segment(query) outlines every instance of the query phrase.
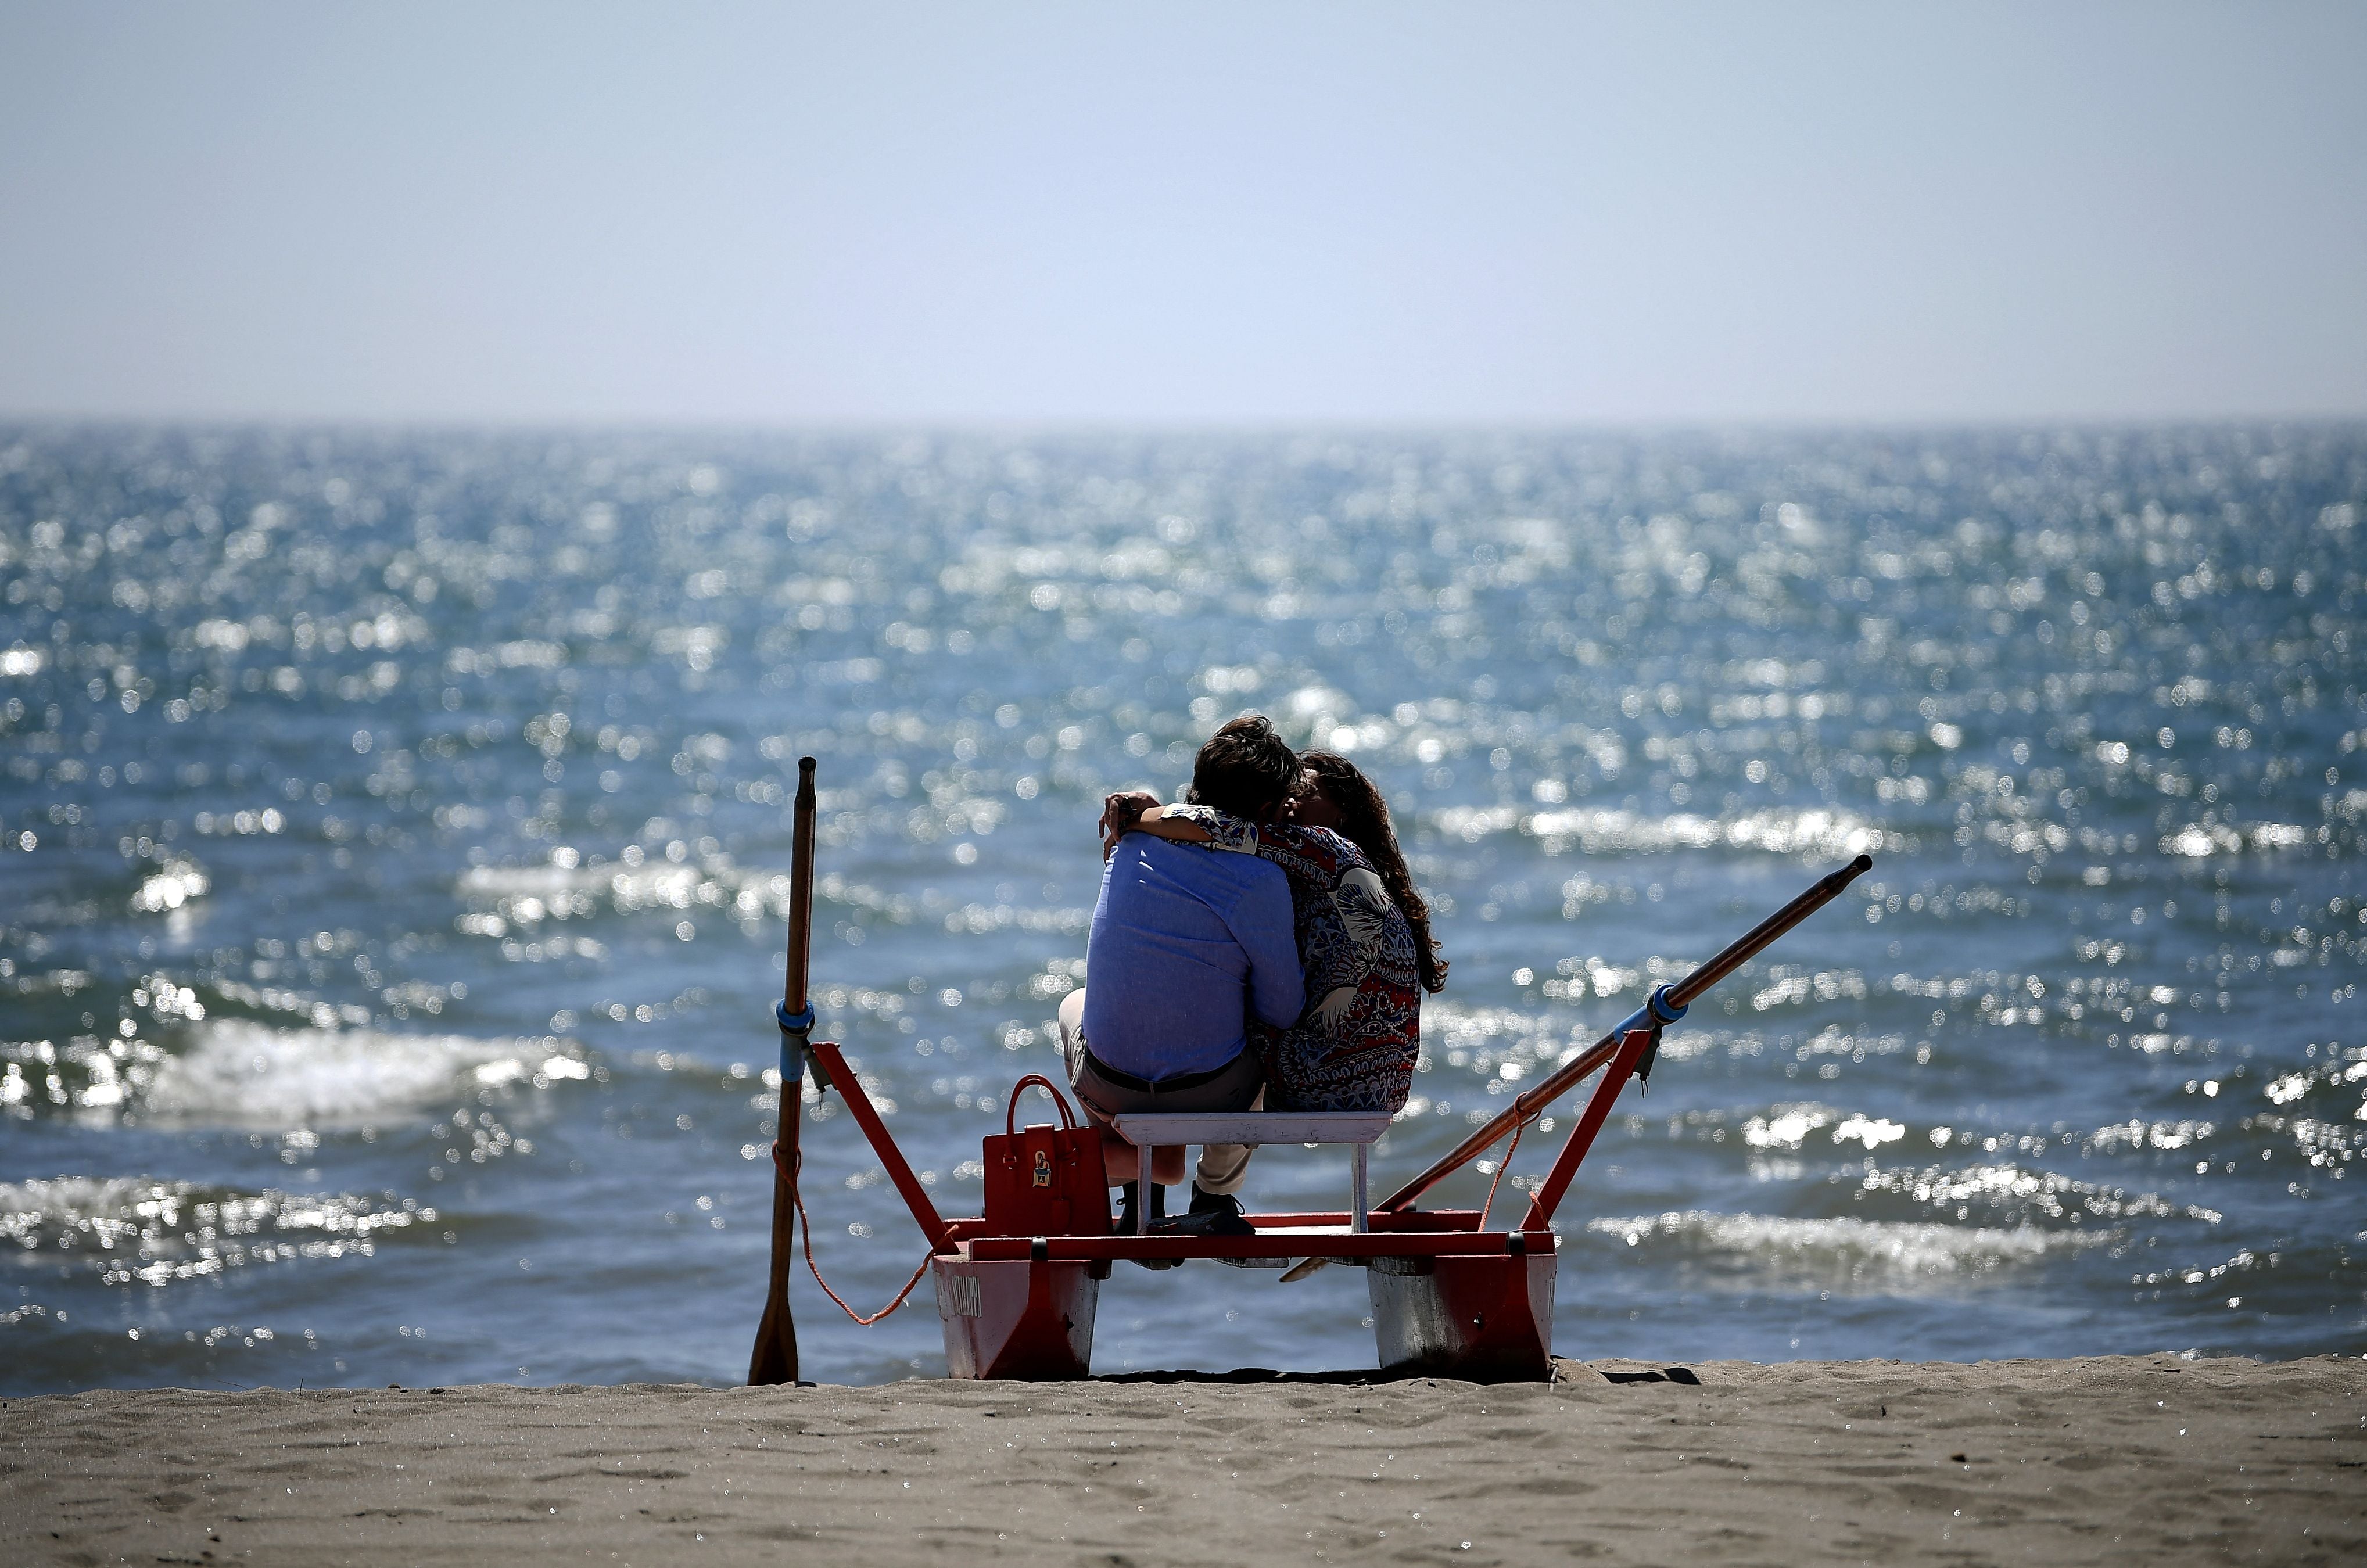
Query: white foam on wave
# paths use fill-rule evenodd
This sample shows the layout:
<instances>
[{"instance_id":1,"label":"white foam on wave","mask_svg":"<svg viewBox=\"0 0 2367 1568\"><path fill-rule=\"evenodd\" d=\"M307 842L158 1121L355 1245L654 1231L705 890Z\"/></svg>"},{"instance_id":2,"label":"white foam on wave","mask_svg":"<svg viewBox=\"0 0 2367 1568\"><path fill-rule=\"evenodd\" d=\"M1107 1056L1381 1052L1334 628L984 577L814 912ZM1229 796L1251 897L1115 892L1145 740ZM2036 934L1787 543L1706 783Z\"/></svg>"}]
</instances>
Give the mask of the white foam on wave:
<instances>
[{"instance_id":1,"label":"white foam on wave","mask_svg":"<svg viewBox=\"0 0 2367 1568\"><path fill-rule=\"evenodd\" d=\"M557 1038L484 1038L450 1034L410 1034L368 1028L275 1028L247 1020L219 1020L197 1027L187 1048L160 1063L144 1096L144 1111L151 1116L249 1125L289 1126L358 1123L382 1113L432 1104L457 1092L491 1084L580 1075L580 1063ZM554 1061L565 1065L557 1072L546 1071Z\"/></svg>"},{"instance_id":2,"label":"white foam on wave","mask_svg":"<svg viewBox=\"0 0 2367 1568\"><path fill-rule=\"evenodd\" d=\"M1588 1232L1619 1238L1631 1247L1669 1246L1704 1264L1736 1289L1818 1289L1873 1294L1911 1294L1988 1282L2057 1253L2078 1251L2111 1239L2101 1232L2056 1231L2024 1225L2009 1229L1839 1218L1808 1219L1692 1211L1643 1216L1596 1218L1586 1223Z\"/></svg>"}]
</instances>

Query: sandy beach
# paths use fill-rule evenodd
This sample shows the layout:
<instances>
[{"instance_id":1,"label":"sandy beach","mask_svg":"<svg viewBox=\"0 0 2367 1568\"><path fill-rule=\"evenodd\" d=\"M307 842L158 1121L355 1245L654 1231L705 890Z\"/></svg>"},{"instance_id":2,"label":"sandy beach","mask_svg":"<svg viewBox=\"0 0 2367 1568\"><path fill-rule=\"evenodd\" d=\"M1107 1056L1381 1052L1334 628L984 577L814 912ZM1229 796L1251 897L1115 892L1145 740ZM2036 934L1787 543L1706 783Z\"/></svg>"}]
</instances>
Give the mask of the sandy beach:
<instances>
[{"instance_id":1,"label":"sandy beach","mask_svg":"<svg viewBox=\"0 0 2367 1568\"><path fill-rule=\"evenodd\" d=\"M1558 1363L1551 1386L1234 1375L1034 1386L926 1381L882 1386L717 1390L690 1386L116 1392L8 1400L0 1411L0 1558L12 1563L831 1561L874 1564L1021 1559L1049 1563L1695 1562L2356 1562L2367 1550L2367 1361L2331 1358L2273 1364L2164 1357L1985 1363Z\"/></svg>"}]
</instances>

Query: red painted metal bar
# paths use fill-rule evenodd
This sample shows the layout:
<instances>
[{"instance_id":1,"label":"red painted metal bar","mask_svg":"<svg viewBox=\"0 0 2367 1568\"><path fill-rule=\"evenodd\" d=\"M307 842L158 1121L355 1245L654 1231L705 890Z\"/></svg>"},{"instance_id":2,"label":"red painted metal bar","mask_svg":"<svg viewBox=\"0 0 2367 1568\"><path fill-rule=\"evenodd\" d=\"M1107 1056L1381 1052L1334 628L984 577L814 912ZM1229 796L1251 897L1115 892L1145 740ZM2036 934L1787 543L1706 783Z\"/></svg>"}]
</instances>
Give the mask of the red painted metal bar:
<instances>
[{"instance_id":1,"label":"red painted metal bar","mask_svg":"<svg viewBox=\"0 0 2367 1568\"><path fill-rule=\"evenodd\" d=\"M1658 1029L1638 1029L1625 1034L1613 1062L1542 1185L1534 1195L1522 1228L1528 1231L1547 1231L1553 1215L1618 1097L1640 1060L1652 1044Z\"/></svg>"},{"instance_id":2,"label":"red painted metal bar","mask_svg":"<svg viewBox=\"0 0 2367 1568\"><path fill-rule=\"evenodd\" d=\"M1414 1235L1477 1233L1479 1212L1467 1209L1402 1210L1387 1216L1373 1216L1372 1234ZM1246 1220L1260 1232L1304 1232L1327 1228L1346 1232L1353 1218L1345 1211L1293 1213L1249 1213ZM1006 1235L992 1229L980 1217L959 1217L946 1221L948 1239L957 1245Z\"/></svg>"},{"instance_id":3,"label":"red painted metal bar","mask_svg":"<svg viewBox=\"0 0 2367 1568\"><path fill-rule=\"evenodd\" d=\"M935 1253L953 1250L946 1223L905 1160L852 1068L848 1066L839 1046L833 1042L815 1041L807 1047L823 1067L828 1084L840 1089L849 1109ZM782 1118L802 1114L801 1106L787 1098L792 1091L785 1078Z\"/></svg>"},{"instance_id":4,"label":"red painted metal bar","mask_svg":"<svg viewBox=\"0 0 2367 1568\"><path fill-rule=\"evenodd\" d=\"M1616 1054L1621 1034L1616 1030L1531 1089L1517 1096L1507 1110L1466 1138L1455 1149L1373 1207L1374 1216L1405 1210L1439 1181L1512 1134L1514 1128L1546 1111L1559 1096L1594 1072Z\"/></svg>"},{"instance_id":5,"label":"red painted metal bar","mask_svg":"<svg viewBox=\"0 0 2367 1568\"><path fill-rule=\"evenodd\" d=\"M980 1236L962 1245L971 1261L1025 1261L1039 1244L1052 1261L1082 1261L1129 1258L1274 1258L1319 1257L1338 1258L1468 1257L1494 1257L1530 1248L1532 1240L1516 1232L1452 1232L1377 1234L1263 1232L1248 1236L1201 1236L1171 1235L1036 1237Z\"/></svg>"},{"instance_id":6,"label":"red painted metal bar","mask_svg":"<svg viewBox=\"0 0 2367 1568\"><path fill-rule=\"evenodd\" d=\"M1375 1213L1407 1208L1441 1180L1507 1136L1612 1059L1627 1032L1651 1024L1654 1014L1648 1003L1585 1051L1514 1100L1506 1110L1467 1136L1455 1148L1374 1207ZM1667 991L1667 999L1676 1012L1838 895L1856 877L1872 867L1871 857L1861 854L1845 867L1828 874Z\"/></svg>"}]
</instances>

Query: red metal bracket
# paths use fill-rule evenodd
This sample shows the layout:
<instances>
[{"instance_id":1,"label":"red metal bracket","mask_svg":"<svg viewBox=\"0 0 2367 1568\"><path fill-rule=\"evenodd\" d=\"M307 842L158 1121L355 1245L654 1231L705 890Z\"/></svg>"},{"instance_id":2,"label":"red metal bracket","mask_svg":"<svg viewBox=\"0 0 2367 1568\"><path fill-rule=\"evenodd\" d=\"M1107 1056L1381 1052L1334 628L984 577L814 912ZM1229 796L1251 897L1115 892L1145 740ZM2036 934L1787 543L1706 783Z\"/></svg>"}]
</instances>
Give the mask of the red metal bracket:
<instances>
[{"instance_id":1,"label":"red metal bracket","mask_svg":"<svg viewBox=\"0 0 2367 1568\"><path fill-rule=\"evenodd\" d=\"M1537 1189L1521 1228L1525 1231L1547 1231L1554 1213L1623 1088L1639 1063L1656 1043L1659 1032L1657 1026L1630 1030L1624 1037L1603 1078L1542 1185Z\"/></svg>"},{"instance_id":2,"label":"red metal bracket","mask_svg":"<svg viewBox=\"0 0 2367 1568\"><path fill-rule=\"evenodd\" d=\"M944 1220L907 1163L861 1084L857 1074L848 1066L837 1043L815 1040L807 1046L827 1074L827 1081L841 1091L850 1111L935 1253L955 1251ZM797 1092L787 1078L783 1079L781 1116L802 1115L802 1106L793 1098Z\"/></svg>"}]
</instances>

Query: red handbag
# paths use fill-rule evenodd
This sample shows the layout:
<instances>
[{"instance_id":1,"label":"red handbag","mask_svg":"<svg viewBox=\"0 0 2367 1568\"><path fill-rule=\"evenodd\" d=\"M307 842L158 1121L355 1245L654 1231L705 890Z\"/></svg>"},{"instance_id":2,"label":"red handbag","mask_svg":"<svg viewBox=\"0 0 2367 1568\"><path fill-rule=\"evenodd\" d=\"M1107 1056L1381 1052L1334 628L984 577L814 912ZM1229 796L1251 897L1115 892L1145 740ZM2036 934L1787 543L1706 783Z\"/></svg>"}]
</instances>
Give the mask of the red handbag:
<instances>
[{"instance_id":1,"label":"red handbag","mask_svg":"<svg viewBox=\"0 0 2367 1568\"><path fill-rule=\"evenodd\" d=\"M1004 1235L1108 1235L1112 1224L1100 1131L1090 1125L1081 1128L1057 1088L1042 1075L1029 1074L1014 1084L1008 1102L1005 1134L987 1136L984 1141L985 1220L991 1231ZM1014 1126L1020 1095L1031 1084L1043 1086L1059 1108L1062 1125Z\"/></svg>"}]
</instances>

